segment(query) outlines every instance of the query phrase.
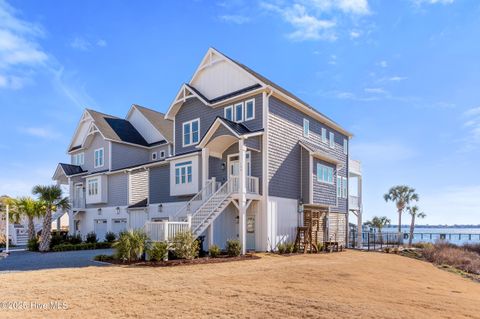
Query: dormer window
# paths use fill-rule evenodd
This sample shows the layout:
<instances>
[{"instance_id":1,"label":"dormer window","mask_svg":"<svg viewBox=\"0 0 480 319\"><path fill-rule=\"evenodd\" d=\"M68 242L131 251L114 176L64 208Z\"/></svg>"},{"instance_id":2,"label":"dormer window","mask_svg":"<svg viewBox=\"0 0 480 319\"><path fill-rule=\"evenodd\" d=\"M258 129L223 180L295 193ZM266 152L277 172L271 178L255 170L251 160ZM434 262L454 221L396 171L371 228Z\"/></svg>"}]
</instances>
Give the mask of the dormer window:
<instances>
[{"instance_id":1,"label":"dormer window","mask_svg":"<svg viewBox=\"0 0 480 319\"><path fill-rule=\"evenodd\" d=\"M233 106L231 105L226 107L225 106L224 113L224 118L231 121L235 120L233 118Z\"/></svg>"},{"instance_id":2,"label":"dormer window","mask_svg":"<svg viewBox=\"0 0 480 319\"><path fill-rule=\"evenodd\" d=\"M330 148L335 148L334 134L335 133L331 132L329 134L329 144Z\"/></svg>"},{"instance_id":3,"label":"dormer window","mask_svg":"<svg viewBox=\"0 0 480 319\"><path fill-rule=\"evenodd\" d=\"M245 121L252 120L255 118L255 101L256 100L252 99L245 102Z\"/></svg>"},{"instance_id":4,"label":"dormer window","mask_svg":"<svg viewBox=\"0 0 480 319\"><path fill-rule=\"evenodd\" d=\"M157 160L157 152L152 152L151 155L151 160L153 161Z\"/></svg>"},{"instance_id":5,"label":"dormer window","mask_svg":"<svg viewBox=\"0 0 480 319\"><path fill-rule=\"evenodd\" d=\"M163 151L160 151L160 157L161 159L165 158L165 151L161 150Z\"/></svg>"},{"instance_id":6,"label":"dormer window","mask_svg":"<svg viewBox=\"0 0 480 319\"><path fill-rule=\"evenodd\" d=\"M244 111L243 108L243 102L241 103L235 104L235 122L243 122Z\"/></svg>"},{"instance_id":7,"label":"dormer window","mask_svg":"<svg viewBox=\"0 0 480 319\"><path fill-rule=\"evenodd\" d=\"M74 154L72 157L72 163L73 165L77 165L79 166L84 165L84 152L82 152L80 153Z\"/></svg>"}]
</instances>

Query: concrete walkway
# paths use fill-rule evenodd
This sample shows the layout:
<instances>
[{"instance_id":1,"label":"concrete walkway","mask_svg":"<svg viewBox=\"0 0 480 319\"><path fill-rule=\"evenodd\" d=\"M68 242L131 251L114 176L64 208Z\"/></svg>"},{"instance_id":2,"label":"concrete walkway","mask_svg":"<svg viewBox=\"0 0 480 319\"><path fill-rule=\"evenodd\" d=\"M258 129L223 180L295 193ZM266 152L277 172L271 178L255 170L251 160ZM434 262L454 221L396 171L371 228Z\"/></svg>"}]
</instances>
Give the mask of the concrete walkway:
<instances>
[{"instance_id":1,"label":"concrete walkway","mask_svg":"<svg viewBox=\"0 0 480 319\"><path fill-rule=\"evenodd\" d=\"M0 274L4 272L26 271L47 269L66 268L72 268L94 266L105 266L106 264L93 261L94 256L102 254L109 255L113 254L113 249L99 249L97 250L71 251L67 252L56 252L44 253L25 251L21 251L11 252L9 256L3 259L0 258Z\"/></svg>"}]
</instances>

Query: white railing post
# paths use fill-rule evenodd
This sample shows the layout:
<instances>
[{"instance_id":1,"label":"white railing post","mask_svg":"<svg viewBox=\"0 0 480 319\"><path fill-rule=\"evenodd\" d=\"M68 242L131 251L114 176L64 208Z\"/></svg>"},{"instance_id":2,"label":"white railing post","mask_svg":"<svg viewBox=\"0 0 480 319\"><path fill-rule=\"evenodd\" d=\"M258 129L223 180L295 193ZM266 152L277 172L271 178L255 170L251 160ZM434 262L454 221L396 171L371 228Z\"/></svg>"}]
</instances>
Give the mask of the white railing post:
<instances>
[{"instance_id":1,"label":"white railing post","mask_svg":"<svg viewBox=\"0 0 480 319\"><path fill-rule=\"evenodd\" d=\"M163 221L164 233L164 241L168 241L169 240L169 236L168 221Z\"/></svg>"},{"instance_id":2,"label":"white railing post","mask_svg":"<svg viewBox=\"0 0 480 319\"><path fill-rule=\"evenodd\" d=\"M188 228L191 232L192 220L192 215L191 214L187 215L187 217Z\"/></svg>"},{"instance_id":3,"label":"white railing post","mask_svg":"<svg viewBox=\"0 0 480 319\"><path fill-rule=\"evenodd\" d=\"M7 203L6 208L6 253L9 253L9 220L9 206Z\"/></svg>"}]
</instances>

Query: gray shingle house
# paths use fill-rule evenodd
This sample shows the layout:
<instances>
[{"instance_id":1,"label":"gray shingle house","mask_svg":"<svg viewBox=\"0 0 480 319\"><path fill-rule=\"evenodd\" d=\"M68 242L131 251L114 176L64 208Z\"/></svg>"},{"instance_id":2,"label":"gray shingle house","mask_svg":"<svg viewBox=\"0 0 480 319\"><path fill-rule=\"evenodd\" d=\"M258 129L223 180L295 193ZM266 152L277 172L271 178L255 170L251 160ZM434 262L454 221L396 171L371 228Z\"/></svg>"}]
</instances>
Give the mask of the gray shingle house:
<instances>
[{"instance_id":1,"label":"gray shingle house","mask_svg":"<svg viewBox=\"0 0 480 319\"><path fill-rule=\"evenodd\" d=\"M297 227L303 225L303 213L306 209L324 211L324 239L345 243L347 235L348 211L361 211L361 193L357 192L349 199L349 177L356 176L361 186L360 164L349 160L348 144L352 135L338 124L292 94L245 66L210 47L190 81L182 85L165 114L134 104L124 119L90 110L85 110L68 149L72 163L59 164L53 178L59 183L69 185L72 208L69 212L70 231L84 235L94 230L101 239L107 231L119 232L129 228L145 228L153 240L169 239L178 231L189 229L197 236L205 236L205 243L223 246L228 239L239 239L244 250L272 250L281 242L295 240ZM351 162L355 167L355 173L350 171Z\"/></svg>"}]
</instances>

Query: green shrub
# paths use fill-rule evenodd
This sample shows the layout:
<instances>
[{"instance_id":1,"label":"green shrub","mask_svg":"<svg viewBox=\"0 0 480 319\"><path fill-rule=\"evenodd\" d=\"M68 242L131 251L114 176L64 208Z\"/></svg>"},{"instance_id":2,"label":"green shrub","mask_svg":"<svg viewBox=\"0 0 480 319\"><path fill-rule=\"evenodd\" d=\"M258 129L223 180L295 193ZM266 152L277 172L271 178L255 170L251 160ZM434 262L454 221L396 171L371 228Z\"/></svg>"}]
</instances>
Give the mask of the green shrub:
<instances>
[{"instance_id":1,"label":"green shrub","mask_svg":"<svg viewBox=\"0 0 480 319\"><path fill-rule=\"evenodd\" d=\"M58 232L54 232L56 233L52 233L52 235L50 243L50 248L51 248L58 245L65 243L65 238Z\"/></svg>"},{"instance_id":2,"label":"green shrub","mask_svg":"<svg viewBox=\"0 0 480 319\"><path fill-rule=\"evenodd\" d=\"M114 259L113 256L109 255L105 255L103 254L101 255L96 255L94 258L95 261L99 261L104 262L110 261Z\"/></svg>"},{"instance_id":3,"label":"green shrub","mask_svg":"<svg viewBox=\"0 0 480 319\"><path fill-rule=\"evenodd\" d=\"M73 234L75 235L71 235L67 236L67 242L71 244L78 244L82 243L82 239L80 234Z\"/></svg>"},{"instance_id":4,"label":"green shrub","mask_svg":"<svg viewBox=\"0 0 480 319\"><path fill-rule=\"evenodd\" d=\"M116 250L116 258L125 261L133 261L140 260L145 251L147 247L147 243L148 237L144 231L140 230L129 230L131 231L122 232L119 237L118 241L113 244L113 245Z\"/></svg>"},{"instance_id":5,"label":"green shrub","mask_svg":"<svg viewBox=\"0 0 480 319\"><path fill-rule=\"evenodd\" d=\"M60 244L53 247L51 251L58 252L68 251L85 250L102 249L111 248L111 243L85 243L77 244L63 243L65 244Z\"/></svg>"},{"instance_id":6,"label":"green shrub","mask_svg":"<svg viewBox=\"0 0 480 319\"><path fill-rule=\"evenodd\" d=\"M324 250L324 244L322 242L318 242L317 245L318 252L320 252Z\"/></svg>"},{"instance_id":7,"label":"green shrub","mask_svg":"<svg viewBox=\"0 0 480 319\"><path fill-rule=\"evenodd\" d=\"M116 239L116 234L113 232L107 232L105 236L105 241L111 243L115 241Z\"/></svg>"},{"instance_id":8,"label":"green shrub","mask_svg":"<svg viewBox=\"0 0 480 319\"><path fill-rule=\"evenodd\" d=\"M209 253L210 257L215 258L216 258L221 254L221 250L219 246L215 245L212 245L209 249Z\"/></svg>"},{"instance_id":9,"label":"green shrub","mask_svg":"<svg viewBox=\"0 0 480 319\"><path fill-rule=\"evenodd\" d=\"M194 239L194 235L189 231L181 232L176 235L173 241L172 248L177 258L191 260L198 256L199 252L199 242Z\"/></svg>"},{"instance_id":10,"label":"green shrub","mask_svg":"<svg viewBox=\"0 0 480 319\"><path fill-rule=\"evenodd\" d=\"M277 246L278 253L281 254L285 254L287 250L286 243L279 243Z\"/></svg>"},{"instance_id":11,"label":"green shrub","mask_svg":"<svg viewBox=\"0 0 480 319\"><path fill-rule=\"evenodd\" d=\"M167 260L168 256L168 243L166 242L155 242L150 245L149 246L147 250L147 254L150 260L154 261L158 261Z\"/></svg>"},{"instance_id":12,"label":"green shrub","mask_svg":"<svg viewBox=\"0 0 480 319\"><path fill-rule=\"evenodd\" d=\"M91 232L86 235L86 243L94 243L98 242L97 235L96 236L95 232Z\"/></svg>"},{"instance_id":13,"label":"green shrub","mask_svg":"<svg viewBox=\"0 0 480 319\"><path fill-rule=\"evenodd\" d=\"M242 248L242 247L239 240L229 240L226 243L227 256L233 257L240 256Z\"/></svg>"},{"instance_id":14,"label":"green shrub","mask_svg":"<svg viewBox=\"0 0 480 319\"><path fill-rule=\"evenodd\" d=\"M31 251L38 251L39 249L39 243L37 238L32 239L28 240L27 247L28 250Z\"/></svg>"},{"instance_id":15,"label":"green shrub","mask_svg":"<svg viewBox=\"0 0 480 319\"><path fill-rule=\"evenodd\" d=\"M295 242L288 242L285 244L286 248L286 253L290 253L290 254L295 252Z\"/></svg>"}]
</instances>

